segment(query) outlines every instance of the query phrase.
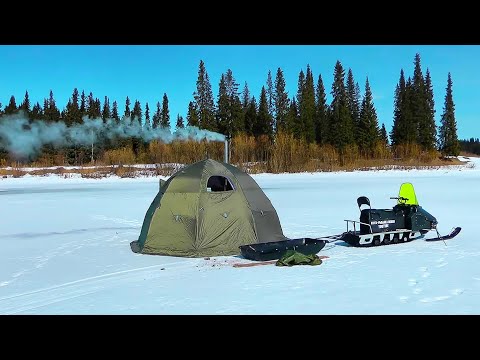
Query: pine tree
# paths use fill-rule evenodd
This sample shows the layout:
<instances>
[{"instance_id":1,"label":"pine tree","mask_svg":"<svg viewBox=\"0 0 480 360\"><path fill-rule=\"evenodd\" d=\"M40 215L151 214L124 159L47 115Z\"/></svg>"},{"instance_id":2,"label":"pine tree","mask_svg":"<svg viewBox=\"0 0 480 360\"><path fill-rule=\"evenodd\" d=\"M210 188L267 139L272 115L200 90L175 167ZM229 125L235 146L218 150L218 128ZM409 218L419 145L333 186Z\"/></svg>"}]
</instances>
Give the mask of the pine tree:
<instances>
[{"instance_id":1,"label":"pine tree","mask_svg":"<svg viewBox=\"0 0 480 360\"><path fill-rule=\"evenodd\" d=\"M26 91L23 102L21 104L19 108L20 109L24 111L26 116L29 116L31 111L30 108L30 103L28 91Z\"/></svg>"},{"instance_id":2,"label":"pine tree","mask_svg":"<svg viewBox=\"0 0 480 360\"><path fill-rule=\"evenodd\" d=\"M17 108L15 97L13 95L10 97L9 104L5 107L4 112L5 115L10 115L16 113L18 109Z\"/></svg>"},{"instance_id":3,"label":"pine tree","mask_svg":"<svg viewBox=\"0 0 480 360\"><path fill-rule=\"evenodd\" d=\"M354 142L353 124L348 106L347 98L344 80L344 69L340 62L337 59L334 72L334 80L331 93L333 98L330 108L331 108L329 123L329 142L337 148L342 149Z\"/></svg>"},{"instance_id":4,"label":"pine tree","mask_svg":"<svg viewBox=\"0 0 480 360\"><path fill-rule=\"evenodd\" d=\"M164 93L163 97L161 114L160 125L165 128L170 129L170 117L168 105L168 98L166 93Z\"/></svg>"},{"instance_id":5,"label":"pine tree","mask_svg":"<svg viewBox=\"0 0 480 360\"><path fill-rule=\"evenodd\" d=\"M194 93L195 107L198 111L199 123L199 127L207 130L216 131L215 110L213 95L210 82L209 77L204 64L203 60L201 60L199 65L198 76L196 84L197 89Z\"/></svg>"},{"instance_id":6,"label":"pine tree","mask_svg":"<svg viewBox=\"0 0 480 360\"><path fill-rule=\"evenodd\" d=\"M270 137L273 135L272 123L272 119L268 110L268 103L267 94L264 86L263 85L261 91L259 104L257 117L253 127L253 132L256 137L263 135L266 135Z\"/></svg>"},{"instance_id":7,"label":"pine tree","mask_svg":"<svg viewBox=\"0 0 480 360\"><path fill-rule=\"evenodd\" d=\"M160 102L157 102L157 106L156 111L153 116L152 121L153 122L152 127L154 128L158 128L156 127L161 126L161 116L162 112L161 110L161 106Z\"/></svg>"},{"instance_id":8,"label":"pine tree","mask_svg":"<svg viewBox=\"0 0 480 360\"><path fill-rule=\"evenodd\" d=\"M184 126L184 122L183 117L179 114L177 114L176 127L177 131L178 129L182 129L186 126Z\"/></svg>"},{"instance_id":9,"label":"pine tree","mask_svg":"<svg viewBox=\"0 0 480 360\"><path fill-rule=\"evenodd\" d=\"M328 108L326 100L326 95L322 77L323 76L319 75L316 92L316 105L315 128L315 134L316 142L321 145L325 144L327 139L328 123Z\"/></svg>"},{"instance_id":10,"label":"pine tree","mask_svg":"<svg viewBox=\"0 0 480 360\"><path fill-rule=\"evenodd\" d=\"M112 105L112 111L111 116L116 122L117 124L120 120L120 119L118 111L118 105L116 101L114 101Z\"/></svg>"},{"instance_id":11,"label":"pine tree","mask_svg":"<svg viewBox=\"0 0 480 360\"><path fill-rule=\"evenodd\" d=\"M137 120L140 125L142 125L142 111L140 102L137 99L134 104L134 107L131 114L132 118L132 120Z\"/></svg>"},{"instance_id":12,"label":"pine tree","mask_svg":"<svg viewBox=\"0 0 480 360\"><path fill-rule=\"evenodd\" d=\"M305 138L308 143L312 143L315 142L315 115L316 111L315 100L315 91L313 75L311 69L309 65L307 65L307 69L306 76L301 99L300 110L301 123L303 127L302 137Z\"/></svg>"},{"instance_id":13,"label":"pine tree","mask_svg":"<svg viewBox=\"0 0 480 360\"><path fill-rule=\"evenodd\" d=\"M274 101L275 127L275 131L285 130L286 126L286 122L290 106L289 101L288 94L285 89L286 85L282 69L278 67L275 80Z\"/></svg>"},{"instance_id":14,"label":"pine tree","mask_svg":"<svg viewBox=\"0 0 480 360\"><path fill-rule=\"evenodd\" d=\"M247 135L252 136L254 135L254 127L256 123L257 119L257 106L255 96L253 96L250 100L248 107L245 113L245 117L244 121L245 127L245 131Z\"/></svg>"},{"instance_id":15,"label":"pine tree","mask_svg":"<svg viewBox=\"0 0 480 360\"><path fill-rule=\"evenodd\" d=\"M131 113L130 106L131 103L129 98L127 95L125 105L124 117L131 117Z\"/></svg>"},{"instance_id":16,"label":"pine tree","mask_svg":"<svg viewBox=\"0 0 480 360\"><path fill-rule=\"evenodd\" d=\"M366 154L371 155L374 147L376 143L379 139L379 132L378 121L375 108L374 109L373 98L368 79L367 77L365 88L365 94L362 102L358 130L358 144L361 150Z\"/></svg>"},{"instance_id":17,"label":"pine tree","mask_svg":"<svg viewBox=\"0 0 480 360\"><path fill-rule=\"evenodd\" d=\"M199 127L199 123L198 114L196 110L195 105L191 100L189 103L187 115L187 124L188 126L192 126Z\"/></svg>"},{"instance_id":18,"label":"pine tree","mask_svg":"<svg viewBox=\"0 0 480 360\"><path fill-rule=\"evenodd\" d=\"M457 133L457 124L455 118L455 106L453 100L452 86L453 84L450 73L448 73L448 77L443 113L441 119L441 124L439 134L439 148L442 154L446 155L457 156L460 152L460 148Z\"/></svg>"},{"instance_id":19,"label":"pine tree","mask_svg":"<svg viewBox=\"0 0 480 360\"><path fill-rule=\"evenodd\" d=\"M145 128L149 129L151 127L150 116L150 112L148 103L147 101L145 108Z\"/></svg>"},{"instance_id":20,"label":"pine tree","mask_svg":"<svg viewBox=\"0 0 480 360\"><path fill-rule=\"evenodd\" d=\"M436 144L437 132L434 116L435 114L433 89L429 70L427 67L425 79L425 84L426 106L427 107L426 116L420 128L420 143L424 149L428 150L432 150L436 148Z\"/></svg>"},{"instance_id":21,"label":"pine tree","mask_svg":"<svg viewBox=\"0 0 480 360\"><path fill-rule=\"evenodd\" d=\"M102 118L104 122L111 117L110 105L109 100L107 96L105 96L103 109L102 112Z\"/></svg>"}]
</instances>

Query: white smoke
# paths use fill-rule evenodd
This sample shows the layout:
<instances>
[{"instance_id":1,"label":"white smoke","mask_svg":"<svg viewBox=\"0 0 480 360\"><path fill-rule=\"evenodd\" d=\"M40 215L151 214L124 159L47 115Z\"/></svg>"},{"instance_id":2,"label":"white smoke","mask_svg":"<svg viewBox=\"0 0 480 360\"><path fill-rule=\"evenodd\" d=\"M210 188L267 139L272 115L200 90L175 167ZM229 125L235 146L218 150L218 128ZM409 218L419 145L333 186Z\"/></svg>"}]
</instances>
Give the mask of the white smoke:
<instances>
[{"instance_id":1,"label":"white smoke","mask_svg":"<svg viewBox=\"0 0 480 360\"><path fill-rule=\"evenodd\" d=\"M95 144L101 137L109 139L136 137L148 142L155 140L159 140L165 143L169 143L175 140L208 141L225 141L225 135L189 126L171 133L170 128L147 128L141 125L137 118L132 119L128 117L121 119L118 123L113 119L108 119L104 122L101 118L91 119L84 117L82 123L67 127L64 122L47 122L39 120L31 121L22 113L0 117L0 147L20 157L27 157L37 154L43 145L50 144L56 148L80 145L88 145Z\"/></svg>"}]
</instances>

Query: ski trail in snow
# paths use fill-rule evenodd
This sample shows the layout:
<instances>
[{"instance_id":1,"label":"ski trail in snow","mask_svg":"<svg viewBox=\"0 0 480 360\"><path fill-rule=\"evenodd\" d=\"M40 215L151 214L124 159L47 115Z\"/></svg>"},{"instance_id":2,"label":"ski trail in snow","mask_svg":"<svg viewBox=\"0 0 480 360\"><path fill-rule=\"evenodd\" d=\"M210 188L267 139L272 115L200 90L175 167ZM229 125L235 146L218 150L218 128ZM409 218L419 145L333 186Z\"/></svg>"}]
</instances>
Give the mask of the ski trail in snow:
<instances>
[{"instance_id":1,"label":"ski trail in snow","mask_svg":"<svg viewBox=\"0 0 480 360\"><path fill-rule=\"evenodd\" d=\"M143 271L144 272L155 277L162 276L163 272L153 273L150 271L160 268L169 268L173 265L185 264L182 266L174 266L175 271L184 268L192 267L192 263L181 261L178 262L148 266L144 267L113 272L109 273L85 278L33 291L0 298L0 313L8 315L15 314L36 309L60 302L91 294L110 287L114 287L119 281L123 282L127 280L137 279Z\"/></svg>"},{"instance_id":2,"label":"ski trail in snow","mask_svg":"<svg viewBox=\"0 0 480 360\"><path fill-rule=\"evenodd\" d=\"M126 224L136 226L141 226L142 224L143 223L137 220L133 220L118 218L108 217L104 215L95 215L91 217L94 219L108 221L121 224Z\"/></svg>"},{"instance_id":3,"label":"ski trail in snow","mask_svg":"<svg viewBox=\"0 0 480 360\"><path fill-rule=\"evenodd\" d=\"M445 267L444 266L448 265L448 261L447 263L443 257L435 261L439 264L436 265L437 268Z\"/></svg>"}]
</instances>

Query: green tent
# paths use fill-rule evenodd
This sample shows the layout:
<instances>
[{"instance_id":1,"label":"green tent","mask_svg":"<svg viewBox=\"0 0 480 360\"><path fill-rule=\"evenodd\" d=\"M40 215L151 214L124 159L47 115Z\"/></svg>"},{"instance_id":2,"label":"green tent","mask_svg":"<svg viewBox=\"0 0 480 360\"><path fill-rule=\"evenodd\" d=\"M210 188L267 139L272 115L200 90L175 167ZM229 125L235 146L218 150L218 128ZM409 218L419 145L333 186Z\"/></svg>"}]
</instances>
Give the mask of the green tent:
<instances>
[{"instance_id":1,"label":"green tent","mask_svg":"<svg viewBox=\"0 0 480 360\"><path fill-rule=\"evenodd\" d=\"M215 256L240 254L239 246L249 244L285 240L278 216L270 201L251 176L230 164L208 159L187 166L176 172L166 181L160 180L160 189L147 211L138 240L131 243L131 250L137 253L193 257Z\"/></svg>"}]
</instances>

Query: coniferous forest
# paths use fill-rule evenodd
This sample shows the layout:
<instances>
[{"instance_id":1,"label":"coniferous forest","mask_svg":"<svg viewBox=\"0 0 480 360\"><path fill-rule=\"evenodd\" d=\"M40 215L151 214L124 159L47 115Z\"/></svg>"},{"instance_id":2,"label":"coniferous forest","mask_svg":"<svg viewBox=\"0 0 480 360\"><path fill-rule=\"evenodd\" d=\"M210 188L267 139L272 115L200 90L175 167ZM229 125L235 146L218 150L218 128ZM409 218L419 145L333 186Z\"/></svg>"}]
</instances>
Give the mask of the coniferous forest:
<instances>
[{"instance_id":1,"label":"coniferous forest","mask_svg":"<svg viewBox=\"0 0 480 360\"><path fill-rule=\"evenodd\" d=\"M170 114L168 97L166 93L154 104L143 104L132 95L120 100L104 96L101 100L92 93L74 88L68 103L61 107L56 103L53 91L41 102L30 103L28 89L20 102L12 95L5 106L0 104L0 160L2 167L14 163L42 166L93 165L168 163L186 163L200 160L207 156L223 160L223 141L186 141L170 136L170 131L185 131L190 128L222 134L231 139L231 162L243 166L247 164L261 164L261 169L273 172L292 171L322 171L340 168L385 164L428 164L439 160L442 156L457 155L462 150L480 154L479 140L458 141L453 94L453 82L450 74L445 74L445 99L440 117L440 127L435 122L434 91L429 70L422 71L420 54L415 54L412 75L407 75L401 68L396 88L392 90L394 106L392 129L388 129L378 120L372 93L372 85L367 77L365 83L356 82L352 69L345 69L339 60L334 64L332 85L324 84L321 74L315 74L309 65L299 73L296 93L288 94L283 70L269 71L259 94L252 94L246 81L241 87L230 68L221 75L218 84L212 84L204 62L200 60L196 85L190 101L185 104L185 119L179 114ZM13 143L12 136L26 136L26 141ZM42 140L32 141L40 130ZM212 86L218 86L217 97L213 95ZM69 129L70 142L64 137ZM327 103L327 91L331 96L331 102ZM88 124L88 131L81 126Z\"/></svg>"}]
</instances>

